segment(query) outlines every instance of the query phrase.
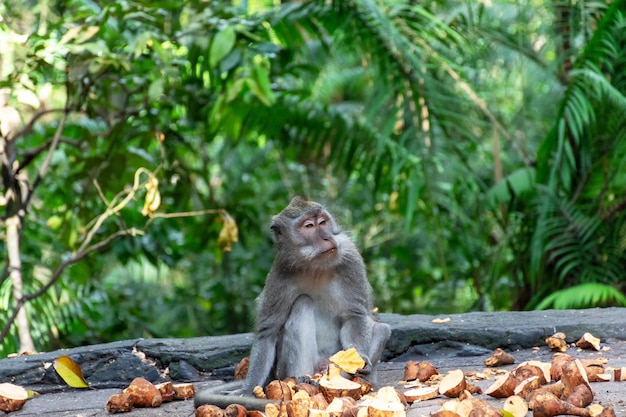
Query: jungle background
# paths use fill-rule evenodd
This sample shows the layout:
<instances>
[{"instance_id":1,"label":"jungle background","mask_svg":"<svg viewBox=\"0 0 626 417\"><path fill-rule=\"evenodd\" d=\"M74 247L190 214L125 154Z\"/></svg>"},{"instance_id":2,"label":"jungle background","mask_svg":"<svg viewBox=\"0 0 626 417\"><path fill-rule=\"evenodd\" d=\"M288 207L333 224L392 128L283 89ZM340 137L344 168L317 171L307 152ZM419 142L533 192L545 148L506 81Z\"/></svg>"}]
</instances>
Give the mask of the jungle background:
<instances>
[{"instance_id":1,"label":"jungle background","mask_svg":"<svg viewBox=\"0 0 626 417\"><path fill-rule=\"evenodd\" d=\"M254 305L274 256L269 221L297 193L328 204L363 252L379 311L407 314L607 306L626 306L626 1L534 0L321 0L305 1L257 0L221 1L179 0L4 0L0 5L0 140L1 192L0 358L17 351L42 350L140 337L187 337L251 331Z\"/></svg>"}]
</instances>

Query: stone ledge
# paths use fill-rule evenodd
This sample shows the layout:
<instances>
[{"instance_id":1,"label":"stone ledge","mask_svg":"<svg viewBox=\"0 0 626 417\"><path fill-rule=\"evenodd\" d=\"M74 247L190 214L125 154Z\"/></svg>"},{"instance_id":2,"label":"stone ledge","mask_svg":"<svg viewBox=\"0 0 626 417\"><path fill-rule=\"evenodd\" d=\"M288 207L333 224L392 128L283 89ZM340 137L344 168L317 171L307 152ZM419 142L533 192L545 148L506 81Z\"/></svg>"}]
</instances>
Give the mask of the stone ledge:
<instances>
[{"instance_id":1,"label":"stone ledge","mask_svg":"<svg viewBox=\"0 0 626 417\"><path fill-rule=\"evenodd\" d=\"M81 365L86 379L94 388L123 387L135 377L142 376L152 381L157 381L162 378L164 370L168 369L171 378L179 381L229 377L239 360L248 354L253 338L251 332L237 335L200 337L185 339L136 339L55 351L0 360L0 381L9 381L28 386L43 392L59 390L65 387L49 364L58 356L68 355ZM609 308L604 309L570 310L556 310L521 312L477 312L447 315L414 315L380 314L380 320L392 326L392 335L383 356L383 361L389 361L400 356L415 346L440 342L469 344L491 349L498 347L517 349L541 345L546 337L558 331L566 333L569 341L576 341L585 331L603 339L626 339L626 308ZM435 324L431 321L437 317L450 317L449 323Z\"/></svg>"}]
</instances>

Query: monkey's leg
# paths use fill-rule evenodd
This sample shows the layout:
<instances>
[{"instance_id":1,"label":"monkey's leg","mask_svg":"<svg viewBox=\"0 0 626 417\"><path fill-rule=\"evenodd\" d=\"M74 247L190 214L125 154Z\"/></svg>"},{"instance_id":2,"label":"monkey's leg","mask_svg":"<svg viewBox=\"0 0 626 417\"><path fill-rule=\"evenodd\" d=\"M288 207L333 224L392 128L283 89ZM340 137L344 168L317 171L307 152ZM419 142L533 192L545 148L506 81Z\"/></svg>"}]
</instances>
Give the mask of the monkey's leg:
<instances>
[{"instance_id":1,"label":"monkey's leg","mask_svg":"<svg viewBox=\"0 0 626 417\"><path fill-rule=\"evenodd\" d=\"M377 370L379 362L386 344L391 334L391 329L386 323L374 322L372 329L368 355L371 362L371 369L369 373L368 379L373 385L377 384Z\"/></svg>"},{"instance_id":2,"label":"monkey's leg","mask_svg":"<svg viewBox=\"0 0 626 417\"><path fill-rule=\"evenodd\" d=\"M313 375L318 361L318 348L316 338L316 329L315 304L312 298L306 295L301 295L295 300L283 330L283 336L280 344L278 356L277 368L278 378L283 378L293 376Z\"/></svg>"}]
</instances>

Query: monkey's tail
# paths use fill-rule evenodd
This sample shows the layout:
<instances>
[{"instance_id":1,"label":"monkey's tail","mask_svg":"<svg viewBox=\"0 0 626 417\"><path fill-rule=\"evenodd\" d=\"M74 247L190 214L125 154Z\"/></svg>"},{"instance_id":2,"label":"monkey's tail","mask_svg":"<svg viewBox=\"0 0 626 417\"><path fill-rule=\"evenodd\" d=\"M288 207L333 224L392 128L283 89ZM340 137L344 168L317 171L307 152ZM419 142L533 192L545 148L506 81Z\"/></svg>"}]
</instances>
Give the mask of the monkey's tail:
<instances>
[{"instance_id":1,"label":"monkey's tail","mask_svg":"<svg viewBox=\"0 0 626 417\"><path fill-rule=\"evenodd\" d=\"M196 408L204 404L210 404L215 405L223 409L232 404L240 404L249 410L254 410L265 411L265 405L272 403L279 403L279 401L265 399L261 399L247 396L241 396L217 394L212 389L208 389L200 392L195 396L194 405Z\"/></svg>"}]
</instances>

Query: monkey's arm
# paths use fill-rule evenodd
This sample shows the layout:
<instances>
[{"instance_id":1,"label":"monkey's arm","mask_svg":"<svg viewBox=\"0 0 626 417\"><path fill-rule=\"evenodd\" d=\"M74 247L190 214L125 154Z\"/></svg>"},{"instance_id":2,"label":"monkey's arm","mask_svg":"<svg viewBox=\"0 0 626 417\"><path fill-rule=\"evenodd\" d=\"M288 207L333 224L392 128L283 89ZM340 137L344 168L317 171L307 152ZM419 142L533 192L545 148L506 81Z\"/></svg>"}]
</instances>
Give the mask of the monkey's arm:
<instances>
[{"instance_id":1,"label":"monkey's arm","mask_svg":"<svg viewBox=\"0 0 626 417\"><path fill-rule=\"evenodd\" d=\"M223 392L240 392L242 387L242 381L234 381L232 382L204 390L195 395L194 404L196 408L204 404L210 404L225 408L231 404L240 404L249 410L254 410L265 411L265 406L270 403L277 403L277 401L256 398L248 396L234 395L224 395Z\"/></svg>"},{"instance_id":2,"label":"monkey's arm","mask_svg":"<svg viewBox=\"0 0 626 417\"><path fill-rule=\"evenodd\" d=\"M360 370L360 373L367 374L376 370L376 366L381 356L385 346L391 334L390 328L387 324L374 321L372 317L367 314L356 314L345 321L340 330L340 338L343 350L354 346L366 362L365 367Z\"/></svg>"}]
</instances>

